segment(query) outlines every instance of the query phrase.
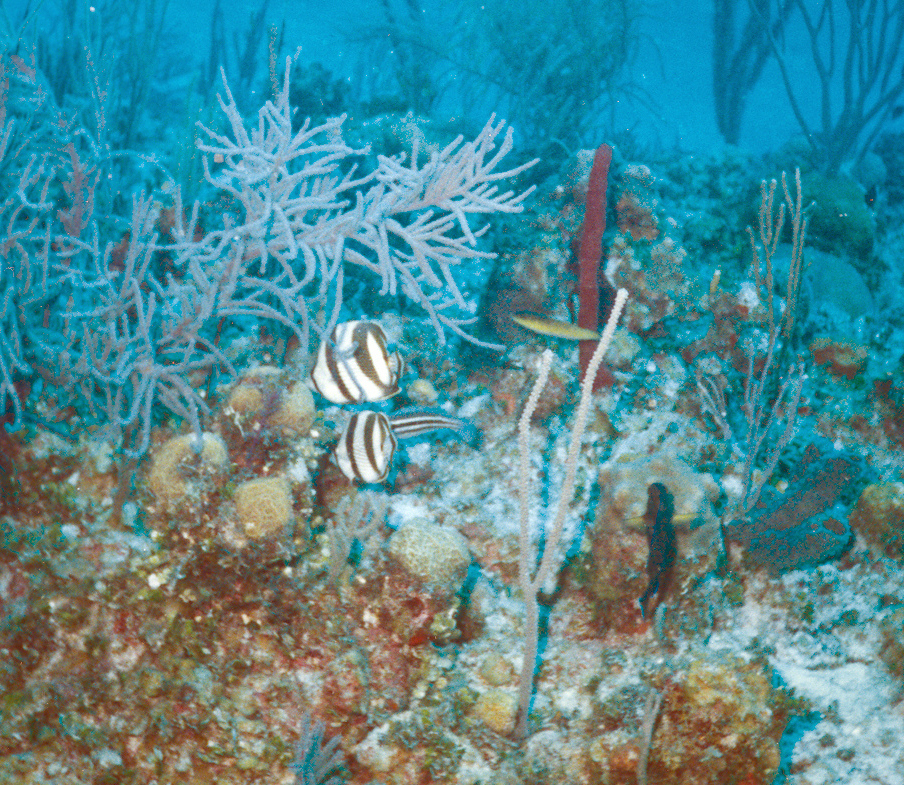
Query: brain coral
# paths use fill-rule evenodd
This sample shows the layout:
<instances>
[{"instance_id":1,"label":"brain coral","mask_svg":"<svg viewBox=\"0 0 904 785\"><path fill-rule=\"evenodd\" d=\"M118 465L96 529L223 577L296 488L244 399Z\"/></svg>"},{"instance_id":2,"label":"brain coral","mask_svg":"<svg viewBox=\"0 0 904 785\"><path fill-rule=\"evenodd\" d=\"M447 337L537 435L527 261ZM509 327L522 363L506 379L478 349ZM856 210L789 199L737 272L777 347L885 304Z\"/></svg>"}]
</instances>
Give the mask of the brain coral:
<instances>
[{"instance_id":1,"label":"brain coral","mask_svg":"<svg viewBox=\"0 0 904 785\"><path fill-rule=\"evenodd\" d=\"M232 389L227 404L227 410L251 420L257 420L288 435L302 434L309 430L315 413L313 395L305 384L299 383L287 385L283 371L275 366L260 366L246 373Z\"/></svg>"},{"instance_id":2,"label":"brain coral","mask_svg":"<svg viewBox=\"0 0 904 785\"><path fill-rule=\"evenodd\" d=\"M393 561L406 573L429 585L454 592L463 584L471 559L467 541L460 533L453 529L421 519L414 519L396 531L389 539L388 550Z\"/></svg>"},{"instance_id":3,"label":"brain coral","mask_svg":"<svg viewBox=\"0 0 904 785\"><path fill-rule=\"evenodd\" d=\"M243 483L236 490L234 498L239 519L246 535L254 539L271 536L282 532L292 519L293 513L291 490L288 481L282 477L254 479Z\"/></svg>"},{"instance_id":4,"label":"brain coral","mask_svg":"<svg viewBox=\"0 0 904 785\"><path fill-rule=\"evenodd\" d=\"M501 688L493 688L480 695L471 711L472 715L497 733L503 735L509 734L514 729L517 706L517 699L514 693Z\"/></svg>"},{"instance_id":5,"label":"brain coral","mask_svg":"<svg viewBox=\"0 0 904 785\"><path fill-rule=\"evenodd\" d=\"M188 434L171 438L155 451L148 477L148 487L157 499L163 504L172 504L184 498L193 488L205 472L217 472L225 469L229 461L226 445L220 437L210 433L203 433L201 439L201 450L196 452L194 434Z\"/></svg>"}]
</instances>

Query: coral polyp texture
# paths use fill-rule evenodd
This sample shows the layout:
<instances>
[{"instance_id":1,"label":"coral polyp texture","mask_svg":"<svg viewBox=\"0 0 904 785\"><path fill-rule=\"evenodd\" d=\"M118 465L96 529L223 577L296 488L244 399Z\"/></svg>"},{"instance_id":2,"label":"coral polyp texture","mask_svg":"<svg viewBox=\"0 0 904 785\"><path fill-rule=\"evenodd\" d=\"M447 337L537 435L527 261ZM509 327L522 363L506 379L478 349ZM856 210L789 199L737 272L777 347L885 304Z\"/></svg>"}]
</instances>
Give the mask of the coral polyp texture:
<instances>
[{"instance_id":1,"label":"coral polyp texture","mask_svg":"<svg viewBox=\"0 0 904 785\"><path fill-rule=\"evenodd\" d=\"M270 477L246 481L235 489L234 499L239 520L246 535L252 539L280 534L287 526L292 518L292 500L289 483L282 477Z\"/></svg>"},{"instance_id":2,"label":"coral polyp texture","mask_svg":"<svg viewBox=\"0 0 904 785\"><path fill-rule=\"evenodd\" d=\"M388 552L391 557L405 573L443 592L453 593L459 589L464 580L470 560L467 542L455 529L436 525L424 520L412 520L394 532L387 544Z\"/></svg>"},{"instance_id":3,"label":"coral polyp texture","mask_svg":"<svg viewBox=\"0 0 904 785\"><path fill-rule=\"evenodd\" d=\"M176 504L193 493L197 493L202 482L211 480L213 475L224 474L229 461L227 446L219 436L211 433L202 433L199 439L191 434L173 437L160 446L154 453L147 479L148 488L160 503L166 505Z\"/></svg>"}]
</instances>

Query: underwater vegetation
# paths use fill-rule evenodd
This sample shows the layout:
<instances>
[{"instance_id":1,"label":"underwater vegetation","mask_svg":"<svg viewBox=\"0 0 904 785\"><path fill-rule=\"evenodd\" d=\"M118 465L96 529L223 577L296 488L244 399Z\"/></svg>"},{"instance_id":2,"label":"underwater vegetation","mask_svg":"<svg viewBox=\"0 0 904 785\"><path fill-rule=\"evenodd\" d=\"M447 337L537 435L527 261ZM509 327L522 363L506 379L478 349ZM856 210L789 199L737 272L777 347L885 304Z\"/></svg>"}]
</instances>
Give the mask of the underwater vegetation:
<instances>
[{"instance_id":1,"label":"underwater vegetation","mask_svg":"<svg viewBox=\"0 0 904 785\"><path fill-rule=\"evenodd\" d=\"M415 141L408 163L380 156L377 171L361 176L340 164L361 153L341 141L341 117L293 132L288 60L284 84L275 102L261 108L257 130L247 130L227 85L221 105L231 125L231 137L203 127L208 140L200 143L207 178L232 206L218 217L223 227L205 232L198 202L187 213L178 192L166 207L147 194L134 197L129 228L120 243L99 246L92 190L101 174L78 155L74 141L52 140L62 158L31 150L38 135L10 118L0 141L8 165L10 197L5 204L7 228L3 274L3 338L0 344L0 392L14 414L13 427L20 425L22 402L17 382L37 378L66 391L74 404L106 429L108 437L138 458L147 450L154 411L161 405L192 423L196 435L201 434L200 416L210 413L204 395L188 377L211 377L222 370L235 377L235 365L219 346L237 331L280 328L306 353L311 336L329 336L342 309L347 264L360 266L379 278L378 296L405 295L423 307L442 342L447 329L461 334L464 320L453 315L466 304L450 268L469 260L493 257L475 246L486 227L472 230L469 215L518 211L527 193L499 192L497 181L521 173L530 163L505 172L493 171L512 145L510 132L495 150L502 127L491 120L473 143L459 139L419 161L419 145ZM54 109L40 93L36 72L21 65L15 74L18 91L5 95L10 115L35 102L46 115ZM47 195L55 187L67 195L67 209L57 208Z\"/></svg>"},{"instance_id":2,"label":"underwater vegetation","mask_svg":"<svg viewBox=\"0 0 904 785\"><path fill-rule=\"evenodd\" d=\"M902 43L904 39L904 10L899 5L870 0L812 3L807 1L740 3L730 0L716 0L713 5L713 90L718 128L727 142L738 144L747 98L768 64L777 65L793 114L803 134L805 149L801 149L798 165L811 165L829 175L836 175L844 163L861 162L883 130L899 111L904 88ZM793 50L809 52L809 58L804 58L806 75L791 63ZM807 108L807 97L818 90L818 106Z\"/></svg>"},{"instance_id":3,"label":"underwater vegetation","mask_svg":"<svg viewBox=\"0 0 904 785\"><path fill-rule=\"evenodd\" d=\"M472 109L487 107L500 109L518 131L522 154L542 157L541 168L549 174L550 161L559 162L580 146L593 143L599 133L609 134L616 125L612 120L618 101L644 98L631 67L638 60L638 22L645 5L637 0L565 0L552 4L537 0L527 0L520 5L518 24L512 24L511 7L506 1L473 2L468 0L447 7L413 0L382 3L383 26L361 31L359 45L366 47L368 62L372 64L371 102L425 116L440 114L448 104L459 108L465 122L473 122Z\"/></svg>"},{"instance_id":4,"label":"underwater vegetation","mask_svg":"<svg viewBox=\"0 0 904 785\"><path fill-rule=\"evenodd\" d=\"M904 728L904 424L904 207L894 190L821 173L813 162L784 166L794 147L763 161L733 149L709 156L674 153L635 160L614 144L581 151L571 139L561 168L505 163L514 139L495 117L471 137L457 138L416 115L302 119L298 90L321 91L339 111L346 96L320 69L287 68L256 112L244 110L255 80L224 78L218 121L211 110L195 130L203 182L190 206L159 160L110 199L105 191L109 165L25 51L7 50L1 63L0 344L0 781L29 783L180 783L596 785L808 785L897 781ZM890 136L884 146L891 167L904 159Z\"/></svg>"}]
</instances>

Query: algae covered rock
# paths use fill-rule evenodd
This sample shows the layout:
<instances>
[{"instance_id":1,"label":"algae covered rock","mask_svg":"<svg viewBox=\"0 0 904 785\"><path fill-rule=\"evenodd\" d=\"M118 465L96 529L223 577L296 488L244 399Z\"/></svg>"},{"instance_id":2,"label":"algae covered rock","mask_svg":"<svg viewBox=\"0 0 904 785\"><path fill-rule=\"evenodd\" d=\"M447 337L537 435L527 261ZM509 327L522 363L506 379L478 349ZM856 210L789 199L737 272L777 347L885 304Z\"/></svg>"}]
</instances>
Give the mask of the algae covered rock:
<instances>
[{"instance_id":1,"label":"algae covered rock","mask_svg":"<svg viewBox=\"0 0 904 785\"><path fill-rule=\"evenodd\" d=\"M809 172L802 176L804 203L816 203L810 208L807 240L828 251L849 253L855 260L863 260L859 269L864 270L872 252L876 231L875 221L871 211L867 205L863 188L851 178L840 175L832 177L816 172Z\"/></svg>"},{"instance_id":2,"label":"algae covered rock","mask_svg":"<svg viewBox=\"0 0 904 785\"><path fill-rule=\"evenodd\" d=\"M245 430L265 427L286 436L304 434L310 429L315 413L315 407L312 393L305 384L288 382L282 369L272 366L261 366L246 372L231 390L225 412L237 417Z\"/></svg>"},{"instance_id":3,"label":"algae covered rock","mask_svg":"<svg viewBox=\"0 0 904 785\"><path fill-rule=\"evenodd\" d=\"M862 492L850 517L851 525L871 544L877 546L888 556L899 559L904 553L904 483L898 482L869 484Z\"/></svg>"},{"instance_id":4,"label":"algae covered rock","mask_svg":"<svg viewBox=\"0 0 904 785\"><path fill-rule=\"evenodd\" d=\"M853 319L874 315L875 309L874 298L860 270L855 266L839 256L816 249L809 248L805 251L804 260L805 270L803 274L804 282L803 288L810 300L811 307L828 306Z\"/></svg>"},{"instance_id":5,"label":"algae covered rock","mask_svg":"<svg viewBox=\"0 0 904 785\"><path fill-rule=\"evenodd\" d=\"M879 651L880 658L892 675L899 679L904 678L904 609L899 608L893 611L880 622L881 644Z\"/></svg>"},{"instance_id":6,"label":"algae covered rock","mask_svg":"<svg viewBox=\"0 0 904 785\"><path fill-rule=\"evenodd\" d=\"M638 600L648 587L647 562L649 549L644 527L644 515L648 500L648 489L652 483L661 483L672 496L674 504L673 524L677 550L672 591L665 601L670 604L696 580L714 568L719 554L719 529L711 501L718 496L718 488L710 475L696 472L689 464L677 456L663 453L655 456L625 456L604 465L600 472L600 503L595 524L588 533L590 554L586 587L594 598L598 616L603 623L621 629L632 626L639 616Z\"/></svg>"},{"instance_id":7,"label":"algae covered rock","mask_svg":"<svg viewBox=\"0 0 904 785\"><path fill-rule=\"evenodd\" d=\"M500 735L509 735L514 728L517 709L517 698L514 692L498 687L494 687L481 694L471 710L471 715Z\"/></svg>"},{"instance_id":8,"label":"algae covered rock","mask_svg":"<svg viewBox=\"0 0 904 785\"><path fill-rule=\"evenodd\" d=\"M746 517L728 522L723 527L724 539L731 554L740 546L746 565L756 568L764 568L774 575L815 566L841 557L853 544L853 536L848 519L847 507L865 482L867 467L855 454L831 448L817 441L807 447L802 457L790 472L788 485L783 492L765 485L757 502Z\"/></svg>"},{"instance_id":9,"label":"algae covered rock","mask_svg":"<svg viewBox=\"0 0 904 785\"><path fill-rule=\"evenodd\" d=\"M493 651L484 658L479 667L479 673L482 679L489 685L493 687L499 687L514 684L515 674L515 670L510 660L498 652Z\"/></svg>"},{"instance_id":10,"label":"algae covered rock","mask_svg":"<svg viewBox=\"0 0 904 785\"><path fill-rule=\"evenodd\" d=\"M664 681L661 708L649 755L648 778L650 782L672 782L684 785L767 785L773 781L781 760L779 743L787 718L782 707L787 698L783 691L773 686L771 674L761 661L747 662L736 656L706 652L691 657Z\"/></svg>"},{"instance_id":11,"label":"algae covered rock","mask_svg":"<svg viewBox=\"0 0 904 785\"><path fill-rule=\"evenodd\" d=\"M413 783L473 783L490 781L487 777L490 773L479 751L463 736L443 726L434 712L423 708L395 713L382 725L375 728L350 751L360 764L380 776L375 781L391 785L409 785ZM512 780L500 778L494 781L502 785Z\"/></svg>"},{"instance_id":12,"label":"algae covered rock","mask_svg":"<svg viewBox=\"0 0 904 785\"><path fill-rule=\"evenodd\" d=\"M528 780L533 785L568 785L582 783L598 785L606 785L617 780L600 777L599 772L595 770L586 745L582 739L574 734L569 734L556 729L545 729L531 735L525 746L525 766L530 775ZM636 759L629 773L636 779ZM634 780L623 780L628 783Z\"/></svg>"}]
</instances>

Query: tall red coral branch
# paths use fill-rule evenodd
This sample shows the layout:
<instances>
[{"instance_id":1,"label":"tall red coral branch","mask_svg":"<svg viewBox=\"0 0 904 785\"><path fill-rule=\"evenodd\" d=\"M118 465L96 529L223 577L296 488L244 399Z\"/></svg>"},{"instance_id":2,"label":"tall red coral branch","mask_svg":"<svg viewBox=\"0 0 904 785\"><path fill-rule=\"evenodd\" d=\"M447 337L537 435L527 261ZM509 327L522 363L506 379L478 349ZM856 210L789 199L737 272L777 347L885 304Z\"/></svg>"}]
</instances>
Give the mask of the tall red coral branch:
<instances>
[{"instance_id":1,"label":"tall red coral branch","mask_svg":"<svg viewBox=\"0 0 904 785\"><path fill-rule=\"evenodd\" d=\"M581 240L578 253L579 275L579 306L578 323L580 327L596 331L599 329L599 268L602 251L602 238L606 228L606 200L608 173L612 158L612 147L603 143L596 151L590 175ZM580 365L583 376L596 346L597 341L589 340L580 342L579 353ZM607 367L601 366L594 383L594 388L611 385L614 379Z\"/></svg>"}]
</instances>

